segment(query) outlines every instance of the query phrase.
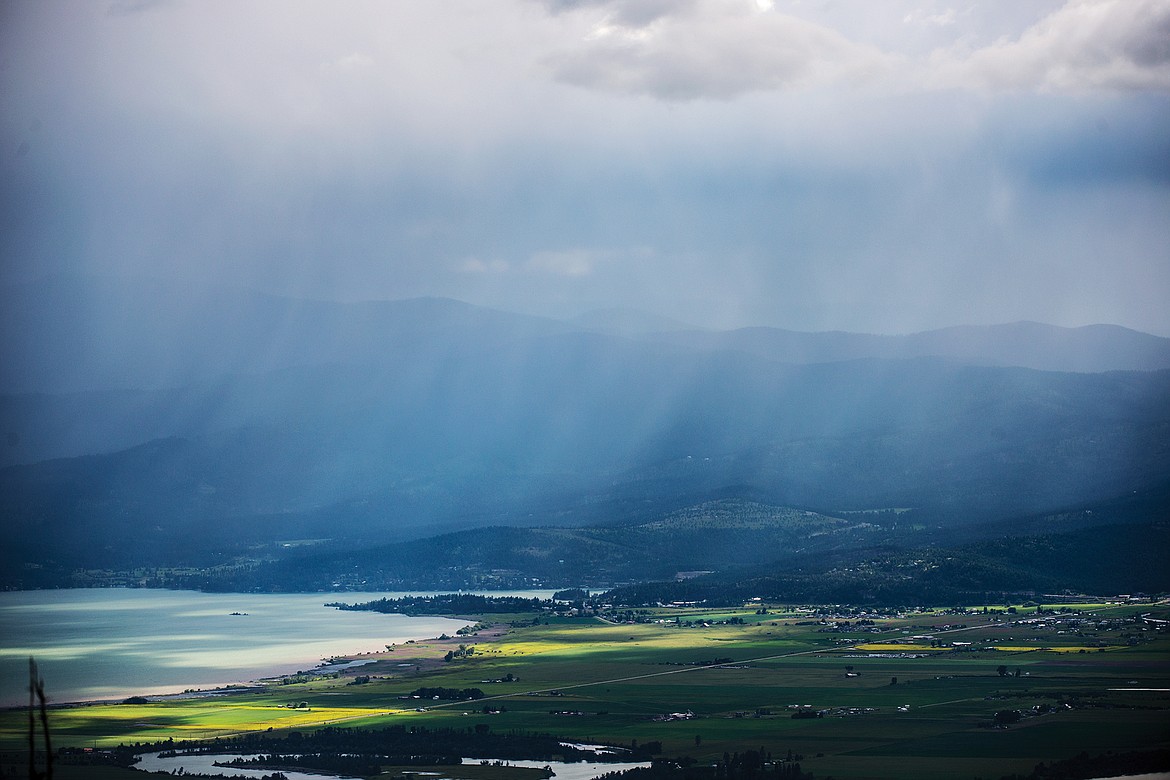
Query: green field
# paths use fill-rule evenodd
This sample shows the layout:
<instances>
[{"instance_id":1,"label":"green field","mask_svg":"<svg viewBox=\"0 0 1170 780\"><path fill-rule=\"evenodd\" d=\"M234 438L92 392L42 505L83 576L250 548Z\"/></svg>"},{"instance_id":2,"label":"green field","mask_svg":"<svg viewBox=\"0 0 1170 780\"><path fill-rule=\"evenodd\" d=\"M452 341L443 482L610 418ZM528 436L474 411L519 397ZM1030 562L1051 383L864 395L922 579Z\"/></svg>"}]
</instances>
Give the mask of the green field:
<instances>
[{"instance_id":1,"label":"green field","mask_svg":"<svg viewBox=\"0 0 1170 780\"><path fill-rule=\"evenodd\" d=\"M462 729L485 723L492 729L551 733L571 741L620 743L661 741L664 755L713 762L725 753L762 748L776 756L800 754L802 767L819 777L872 778L996 777L1081 753L1170 748L1170 634L1140 616L1166 619L1170 607L1147 605L1084 605L1038 615L1031 611L954 614L938 610L886 616L776 611L756 615L757 605L739 610L660 609L639 615L640 623L611 623L592 616L541 616L539 626L527 615L502 620L528 624L494 637L460 637L457 642L476 645L474 656L445 663L438 659L456 643L436 641L402 646L342 678L268 687L262 692L134 705L110 704L55 708L49 713L54 745L99 747L129 742L208 738L258 730L279 732L331 724L383 726L398 723ZM24 711L0 712L0 744L9 754L20 750L27 737ZM486 699L458 702L402 698L419 687L482 688ZM996 714L1016 711L1021 718L1005 727L993 728ZM356 673L372 676L367 684L350 685ZM800 710L819 712L821 717L792 718Z\"/></svg>"}]
</instances>

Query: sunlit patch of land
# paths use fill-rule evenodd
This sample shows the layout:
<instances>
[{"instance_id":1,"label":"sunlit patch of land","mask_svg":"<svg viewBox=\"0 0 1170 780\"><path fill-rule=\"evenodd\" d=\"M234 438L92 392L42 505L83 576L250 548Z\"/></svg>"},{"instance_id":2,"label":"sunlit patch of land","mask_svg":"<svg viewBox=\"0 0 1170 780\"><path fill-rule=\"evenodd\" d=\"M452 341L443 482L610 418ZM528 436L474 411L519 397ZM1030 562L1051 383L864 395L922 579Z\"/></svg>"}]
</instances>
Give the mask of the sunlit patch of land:
<instances>
[{"instance_id":1,"label":"sunlit patch of land","mask_svg":"<svg viewBox=\"0 0 1170 780\"><path fill-rule=\"evenodd\" d=\"M343 723L354 719L389 713L391 709L354 706L321 706L296 708L293 703L263 702L262 695L253 697L241 697L242 701L210 701L205 699L183 702L181 707L169 701L140 705L95 705L55 710L53 720L54 734L62 744L70 744L74 735L118 734L117 741L153 741L159 739L203 739L228 736L245 731L298 728ZM93 736L93 741L99 744L109 744L111 740Z\"/></svg>"}]
</instances>

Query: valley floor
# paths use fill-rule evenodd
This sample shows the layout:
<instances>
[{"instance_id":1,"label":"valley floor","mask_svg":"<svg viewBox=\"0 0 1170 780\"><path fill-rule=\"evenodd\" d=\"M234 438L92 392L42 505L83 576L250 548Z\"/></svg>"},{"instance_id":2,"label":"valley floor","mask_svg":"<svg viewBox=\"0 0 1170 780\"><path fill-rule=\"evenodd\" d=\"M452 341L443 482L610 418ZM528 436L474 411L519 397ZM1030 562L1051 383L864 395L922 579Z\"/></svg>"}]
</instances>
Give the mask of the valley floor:
<instances>
[{"instance_id":1,"label":"valley floor","mask_svg":"<svg viewBox=\"0 0 1170 780\"><path fill-rule=\"evenodd\" d=\"M478 630L453 638L397 645L334 678L273 680L257 690L212 698L58 707L49 711L53 745L101 750L119 744L222 738L257 732L274 736L326 726L382 728L392 726L547 733L575 743L660 744L661 756L710 764L752 749L777 763L796 762L819 778L999 777L1078 754L1170 749L1170 604L1138 604L1067 604L1058 606L872 613L851 609L753 605L738 609L663 608L596 615L545 613L478 617ZM27 737L25 712L0 712L0 745L7 756L5 772L18 765ZM475 699L434 698L472 691Z\"/></svg>"}]
</instances>

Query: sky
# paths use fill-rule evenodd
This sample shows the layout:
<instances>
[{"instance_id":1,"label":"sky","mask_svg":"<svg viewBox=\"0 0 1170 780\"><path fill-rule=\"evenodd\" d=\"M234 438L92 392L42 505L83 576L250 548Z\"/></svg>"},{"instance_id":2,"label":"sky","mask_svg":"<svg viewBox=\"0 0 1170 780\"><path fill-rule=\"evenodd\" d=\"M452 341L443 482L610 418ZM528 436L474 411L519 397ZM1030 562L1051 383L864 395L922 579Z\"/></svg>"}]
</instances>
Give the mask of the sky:
<instances>
[{"instance_id":1,"label":"sky","mask_svg":"<svg viewBox=\"0 0 1170 780\"><path fill-rule=\"evenodd\" d=\"M341 301L443 296L514 311L566 318L597 308L636 308L703 327L774 326L794 329L902 333L952 325L1036 320L1067 326L1109 322L1170 337L1170 0L498 0L291 2L280 0L1 0L0 15L0 278L7 296L29 281L66 276L150 277Z\"/></svg>"}]
</instances>

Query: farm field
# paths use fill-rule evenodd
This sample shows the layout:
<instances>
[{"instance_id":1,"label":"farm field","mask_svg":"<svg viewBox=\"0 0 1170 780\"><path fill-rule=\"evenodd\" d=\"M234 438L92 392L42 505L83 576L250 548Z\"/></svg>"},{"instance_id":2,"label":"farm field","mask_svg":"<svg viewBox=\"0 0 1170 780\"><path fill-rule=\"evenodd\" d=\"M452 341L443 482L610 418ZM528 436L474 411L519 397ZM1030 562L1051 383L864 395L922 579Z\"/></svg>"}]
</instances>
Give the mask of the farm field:
<instances>
[{"instance_id":1,"label":"farm field","mask_svg":"<svg viewBox=\"0 0 1170 780\"><path fill-rule=\"evenodd\" d=\"M761 750L777 759L793 757L817 777L862 778L998 777L1085 752L1089 754L1170 748L1170 634L1165 630L1168 605L1144 603L974 609L878 614L840 608L793 608L752 605L737 610L659 609L597 615L514 615L471 618L508 629L398 646L337 678L275 683L244 693L133 704L94 704L52 708L48 714L55 746L102 748L124 743L215 738L257 731L278 734L330 725L382 728L393 725L549 733L569 741L624 744L660 742L662 756L710 763L744 750ZM18 755L28 737L25 711L0 712L0 745L7 756ZM482 698L458 701L411 696L420 688L482 691ZM474 651L442 660L461 645Z\"/></svg>"}]
</instances>

